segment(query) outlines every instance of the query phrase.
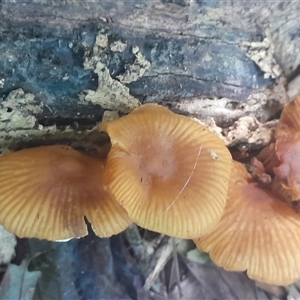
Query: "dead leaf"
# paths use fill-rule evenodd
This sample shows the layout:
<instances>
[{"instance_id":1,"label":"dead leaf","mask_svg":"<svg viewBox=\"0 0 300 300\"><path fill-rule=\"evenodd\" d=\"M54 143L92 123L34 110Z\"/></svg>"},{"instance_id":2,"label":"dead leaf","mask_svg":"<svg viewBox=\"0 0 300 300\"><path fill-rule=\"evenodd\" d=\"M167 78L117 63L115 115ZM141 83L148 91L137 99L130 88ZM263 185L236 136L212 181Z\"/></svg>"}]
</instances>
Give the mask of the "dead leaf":
<instances>
[{"instance_id":1,"label":"dead leaf","mask_svg":"<svg viewBox=\"0 0 300 300\"><path fill-rule=\"evenodd\" d=\"M29 272L27 266L28 268L28 262L24 260L20 266L14 265L15 264L10 264L7 269L1 284L0 289L0 299L7 300L15 300L19 299L25 300L29 300L33 299L33 297L36 286L38 280L41 275L40 271Z\"/></svg>"},{"instance_id":2,"label":"dead leaf","mask_svg":"<svg viewBox=\"0 0 300 300\"><path fill-rule=\"evenodd\" d=\"M238 299L265 300L269 299L265 293L257 289L255 282L247 277L245 273L235 272L229 272L221 268L214 265L210 265L193 262L180 255L179 257L181 262L187 267L188 271L181 279L182 299L220 299ZM179 292L176 286L173 291L168 296L172 299L178 299Z\"/></svg>"}]
</instances>

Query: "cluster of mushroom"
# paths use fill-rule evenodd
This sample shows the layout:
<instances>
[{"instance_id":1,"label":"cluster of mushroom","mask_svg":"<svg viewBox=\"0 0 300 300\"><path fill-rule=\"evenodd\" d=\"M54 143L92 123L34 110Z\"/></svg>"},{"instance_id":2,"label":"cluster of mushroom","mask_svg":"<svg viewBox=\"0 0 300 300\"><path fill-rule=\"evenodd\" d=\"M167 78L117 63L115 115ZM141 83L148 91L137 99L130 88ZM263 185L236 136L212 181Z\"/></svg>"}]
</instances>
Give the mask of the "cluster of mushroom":
<instances>
[{"instance_id":1,"label":"cluster of mushroom","mask_svg":"<svg viewBox=\"0 0 300 300\"><path fill-rule=\"evenodd\" d=\"M300 253L299 249L300 233L300 217L299 213L300 183L300 92L294 100L284 108L275 133L275 141L266 146L256 157L252 158L250 166L251 174L248 173L244 165L234 161L230 180L226 207L220 222L210 233L194 240L199 248L209 253L213 261L226 269L236 271L242 271L246 270L249 277L266 283L281 285L286 285L300 279Z\"/></svg>"},{"instance_id":2,"label":"cluster of mushroom","mask_svg":"<svg viewBox=\"0 0 300 300\"><path fill-rule=\"evenodd\" d=\"M149 104L141 106L128 115L113 121L100 124L99 130L108 132L111 143L111 149L105 159L87 156L67 146L57 145L32 148L6 154L0 157L0 223L20 237L34 237L51 240L60 240L87 235L87 228L84 217L90 222L95 233L101 237L108 237L124 230L132 221L145 228L173 236L185 238L194 238L210 231L219 221L224 210L231 167L231 155L220 139L199 123L189 118L178 115L159 105Z\"/></svg>"},{"instance_id":3,"label":"cluster of mushroom","mask_svg":"<svg viewBox=\"0 0 300 300\"><path fill-rule=\"evenodd\" d=\"M289 200L300 196L300 180L298 181L297 167L291 158L298 152L297 132L300 136L300 122L296 116L291 118L289 113L300 110L300 97L284 109L276 134L277 140L252 161L253 172L251 176L242 164L233 162L229 151L218 137L198 122L187 117L178 115L159 105L149 104L141 106L126 116L100 124L99 130L107 132L111 142L111 147L106 159L87 156L67 146L60 145L34 148L6 154L0 157L0 223L9 231L21 237L35 237L51 240L59 240L85 236L87 232L84 216L90 222L95 233L101 237L108 237L124 230L132 221L144 228L172 236L193 239L198 247L208 252L215 263L229 270L242 271L247 270L249 277L265 282L277 284L288 284L300 278L300 253L297 248L297 242L300 238L300 217Z\"/></svg>"}]
</instances>

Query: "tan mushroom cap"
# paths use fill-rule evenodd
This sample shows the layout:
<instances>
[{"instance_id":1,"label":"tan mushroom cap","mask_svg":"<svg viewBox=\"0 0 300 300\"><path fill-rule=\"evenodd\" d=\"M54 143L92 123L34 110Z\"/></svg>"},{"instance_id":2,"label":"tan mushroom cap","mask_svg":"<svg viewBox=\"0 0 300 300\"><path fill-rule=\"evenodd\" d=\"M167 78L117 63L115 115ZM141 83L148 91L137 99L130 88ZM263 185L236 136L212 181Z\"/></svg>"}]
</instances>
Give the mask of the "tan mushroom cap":
<instances>
[{"instance_id":1,"label":"tan mushroom cap","mask_svg":"<svg viewBox=\"0 0 300 300\"><path fill-rule=\"evenodd\" d=\"M300 93L298 93L292 102L285 106L283 110L278 124L276 128L276 154L280 163L274 170L277 179L281 182L282 186L288 190L293 200L299 200L300 198L300 124Z\"/></svg>"},{"instance_id":2,"label":"tan mushroom cap","mask_svg":"<svg viewBox=\"0 0 300 300\"><path fill-rule=\"evenodd\" d=\"M300 131L287 138L276 140L276 152L280 165L274 168L274 172L276 175L276 179L280 180L283 187L289 191L293 200L300 200Z\"/></svg>"},{"instance_id":3,"label":"tan mushroom cap","mask_svg":"<svg viewBox=\"0 0 300 300\"><path fill-rule=\"evenodd\" d=\"M225 211L220 222L212 232L194 241L199 248L209 253L213 261L218 265L223 267L228 270L237 271L242 271L246 270L249 277L253 279L271 284L284 285L290 284L300 278L300 217L288 204L284 203L272 192L262 188L256 183L251 181L250 176L242 164L235 162L231 178L227 202Z\"/></svg>"},{"instance_id":4,"label":"tan mushroom cap","mask_svg":"<svg viewBox=\"0 0 300 300\"><path fill-rule=\"evenodd\" d=\"M299 132L300 132L300 117L299 119L300 113L300 90L299 92L295 97L289 104L285 106L281 114L280 118L279 123L276 128L276 138L282 137Z\"/></svg>"},{"instance_id":5,"label":"tan mushroom cap","mask_svg":"<svg viewBox=\"0 0 300 300\"><path fill-rule=\"evenodd\" d=\"M42 239L55 240L69 239L75 237L81 237L87 234L87 227L83 218L86 216L96 234L101 237L108 237L124 230L131 222L126 212L110 194L103 190L102 177L105 161L84 155L67 146L52 146L33 148L7 154L0 157L0 223L9 231L20 237L34 237Z\"/></svg>"},{"instance_id":6,"label":"tan mushroom cap","mask_svg":"<svg viewBox=\"0 0 300 300\"><path fill-rule=\"evenodd\" d=\"M101 124L100 129L107 132L110 137L112 146L107 158L107 163L104 174L104 181L110 191L124 207L133 221L144 228L169 235L184 238L191 238L202 235L212 229L220 219L224 210L232 161L231 156L224 144L216 135L197 122L189 118L178 115L161 106L153 104L146 104L136 109L128 115L113 121Z\"/></svg>"}]
</instances>

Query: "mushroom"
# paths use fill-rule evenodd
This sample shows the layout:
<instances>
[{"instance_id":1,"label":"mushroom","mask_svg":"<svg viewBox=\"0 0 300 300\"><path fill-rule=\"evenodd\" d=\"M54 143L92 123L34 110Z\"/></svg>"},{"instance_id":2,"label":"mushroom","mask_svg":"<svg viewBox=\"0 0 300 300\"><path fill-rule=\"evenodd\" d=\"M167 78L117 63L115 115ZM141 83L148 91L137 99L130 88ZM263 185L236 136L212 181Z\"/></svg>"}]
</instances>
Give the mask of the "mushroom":
<instances>
[{"instance_id":1,"label":"mushroom","mask_svg":"<svg viewBox=\"0 0 300 300\"><path fill-rule=\"evenodd\" d=\"M87 234L87 226L84 220L85 215L96 234L101 237L108 237L124 230L131 222L126 212L102 186L102 176L105 160L93 158L82 154L67 146L57 145L53 146L45 146L23 150L6 154L0 157L0 223L9 231L20 237L33 237L51 240L60 240L83 236Z\"/></svg>"},{"instance_id":2,"label":"mushroom","mask_svg":"<svg viewBox=\"0 0 300 300\"><path fill-rule=\"evenodd\" d=\"M178 115L163 107L155 104L146 104L136 109L128 115L100 125L100 130L107 132L111 140L112 146L107 158L107 162L104 173L104 184L117 200L127 211L131 219L139 225L147 229L172 236L184 238L193 238L204 234L212 229L220 219L224 210L232 161L230 154L222 141L205 127L197 122L187 117Z\"/></svg>"},{"instance_id":3,"label":"mushroom","mask_svg":"<svg viewBox=\"0 0 300 300\"><path fill-rule=\"evenodd\" d=\"M276 128L275 135L277 139L286 136L290 136L298 132L299 134L300 130L300 118L299 120L300 112L300 89L298 93L295 97L289 104L285 106L281 114L280 118L279 123Z\"/></svg>"},{"instance_id":4,"label":"mushroom","mask_svg":"<svg viewBox=\"0 0 300 300\"><path fill-rule=\"evenodd\" d=\"M300 145L300 92L299 92L294 99L294 100L284 107L275 133L276 139L276 154L280 163L274 170L277 179L281 181L282 186L289 191L292 198L292 200L299 200L300 198Z\"/></svg>"},{"instance_id":5,"label":"mushroom","mask_svg":"<svg viewBox=\"0 0 300 300\"><path fill-rule=\"evenodd\" d=\"M275 135L276 141L269 144L259 153L259 155L252 159L251 163L255 174L263 181L270 180L270 179L275 180L277 184L281 184L283 188L287 190L289 194L288 198L294 201L296 200L300 200L300 161L298 158L300 155L300 121L299 117L300 113L300 92L294 100L284 107L278 124L276 128ZM282 192L287 195L283 190Z\"/></svg>"},{"instance_id":6,"label":"mushroom","mask_svg":"<svg viewBox=\"0 0 300 300\"><path fill-rule=\"evenodd\" d=\"M300 131L289 137L279 138L281 139L276 140L276 153L278 158L280 162L279 166L274 168L274 172L276 176L276 178L280 180L282 185L285 189L289 190L292 200L300 200L300 138Z\"/></svg>"},{"instance_id":7,"label":"mushroom","mask_svg":"<svg viewBox=\"0 0 300 300\"><path fill-rule=\"evenodd\" d=\"M283 203L277 194L258 183L255 182L242 164L235 162L232 172L225 211L219 223L211 232L204 236L194 240L194 241L199 248L209 253L213 261L218 265L223 267L228 270L237 271L247 271L248 276L253 279L271 284L286 285L300 279L300 253L299 249L300 233L300 216L287 203Z\"/></svg>"}]
</instances>

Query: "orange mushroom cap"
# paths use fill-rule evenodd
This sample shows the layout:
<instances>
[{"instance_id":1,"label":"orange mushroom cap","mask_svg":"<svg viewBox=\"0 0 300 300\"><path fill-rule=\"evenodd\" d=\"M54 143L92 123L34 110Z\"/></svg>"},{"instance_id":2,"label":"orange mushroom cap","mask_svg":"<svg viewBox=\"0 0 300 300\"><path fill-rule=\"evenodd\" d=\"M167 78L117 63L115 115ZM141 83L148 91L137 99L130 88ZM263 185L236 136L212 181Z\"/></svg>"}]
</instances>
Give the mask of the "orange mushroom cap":
<instances>
[{"instance_id":1,"label":"orange mushroom cap","mask_svg":"<svg viewBox=\"0 0 300 300\"><path fill-rule=\"evenodd\" d=\"M277 178L281 183L284 188L288 190L293 200L300 200L300 131L289 138L280 139L276 141L276 150L277 156L280 162L279 166L274 168L274 172Z\"/></svg>"},{"instance_id":2,"label":"orange mushroom cap","mask_svg":"<svg viewBox=\"0 0 300 300\"><path fill-rule=\"evenodd\" d=\"M131 222L127 213L110 194L102 188L102 177L105 161L84 155L67 146L52 146L33 148L6 154L0 157L0 223L9 231L20 237L33 237L51 240L60 240L87 235L87 227L83 217L86 216L96 234L101 237L108 237L124 230Z\"/></svg>"},{"instance_id":3,"label":"orange mushroom cap","mask_svg":"<svg viewBox=\"0 0 300 300\"><path fill-rule=\"evenodd\" d=\"M289 104L285 106L281 114L280 118L279 123L276 128L275 134L277 139L281 137L294 135L293 134L298 132L300 132L300 117L299 119L300 113L300 90L299 92L295 97Z\"/></svg>"},{"instance_id":4,"label":"orange mushroom cap","mask_svg":"<svg viewBox=\"0 0 300 300\"><path fill-rule=\"evenodd\" d=\"M275 133L276 137L276 144L275 148L276 154L280 163L278 166L274 167L274 172L277 178L281 183L284 188L288 190L293 200L299 200L300 198L300 124L300 91L294 100L284 107Z\"/></svg>"},{"instance_id":5,"label":"orange mushroom cap","mask_svg":"<svg viewBox=\"0 0 300 300\"><path fill-rule=\"evenodd\" d=\"M252 181L250 176L242 164L235 162L233 168L225 211L219 223L211 232L204 236L194 240L197 246L201 249L209 253L214 262L228 270L237 271L242 271L247 270L247 273L250 278L271 284L286 285L300 279L300 253L299 249L300 233L300 216L287 204L282 202L274 192L264 189L258 184Z\"/></svg>"},{"instance_id":6,"label":"orange mushroom cap","mask_svg":"<svg viewBox=\"0 0 300 300\"><path fill-rule=\"evenodd\" d=\"M190 118L178 115L161 106L154 104L146 104L136 109L128 115L113 121L101 124L100 129L107 132L110 137L112 146L107 158L107 163L104 173L104 182L110 191L124 207L133 221L145 228L172 236L187 238L192 238L204 234L213 228L220 219L224 210L232 162L231 155L222 141L205 127Z\"/></svg>"}]
</instances>

